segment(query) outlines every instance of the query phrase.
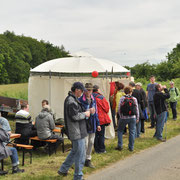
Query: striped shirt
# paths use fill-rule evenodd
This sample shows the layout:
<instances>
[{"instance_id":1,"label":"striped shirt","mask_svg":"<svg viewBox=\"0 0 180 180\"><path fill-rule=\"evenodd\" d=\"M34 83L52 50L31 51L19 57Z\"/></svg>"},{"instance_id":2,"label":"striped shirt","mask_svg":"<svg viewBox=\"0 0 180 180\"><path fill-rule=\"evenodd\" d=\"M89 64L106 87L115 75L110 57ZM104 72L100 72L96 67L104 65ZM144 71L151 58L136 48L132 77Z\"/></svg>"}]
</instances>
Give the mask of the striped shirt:
<instances>
[{"instance_id":1,"label":"striped shirt","mask_svg":"<svg viewBox=\"0 0 180 180\"><path fill-rule=\"evenodd\" d=\"M16 122L16 123L20 123L24 124L32 122L30 113L24 110L21 110L17 112L15 116Z\"/></svg>"}]
</instances>

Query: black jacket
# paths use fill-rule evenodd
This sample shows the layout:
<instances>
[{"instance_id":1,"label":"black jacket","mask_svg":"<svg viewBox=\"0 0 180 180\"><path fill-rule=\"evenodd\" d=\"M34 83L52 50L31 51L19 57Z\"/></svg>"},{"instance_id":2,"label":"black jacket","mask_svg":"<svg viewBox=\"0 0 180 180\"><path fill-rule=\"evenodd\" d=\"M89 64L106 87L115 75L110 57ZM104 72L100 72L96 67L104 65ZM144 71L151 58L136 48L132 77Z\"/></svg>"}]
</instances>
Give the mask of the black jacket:
<instances>
[{"instance_id":1,"label":"black jacket","mask_svg":"<svg viewBox=\"0 0 180 180\"><path fill-rule=\"evenodd\" d=\"M159 92L161 91L156 91L153 97L155 109L157 115L161 114L162 112L167 111L167 108L165 100L171 97L170 96L170 95L168 90L166 89L164 89L164 92L166 93Z\"/></svg>"}]
</instances>

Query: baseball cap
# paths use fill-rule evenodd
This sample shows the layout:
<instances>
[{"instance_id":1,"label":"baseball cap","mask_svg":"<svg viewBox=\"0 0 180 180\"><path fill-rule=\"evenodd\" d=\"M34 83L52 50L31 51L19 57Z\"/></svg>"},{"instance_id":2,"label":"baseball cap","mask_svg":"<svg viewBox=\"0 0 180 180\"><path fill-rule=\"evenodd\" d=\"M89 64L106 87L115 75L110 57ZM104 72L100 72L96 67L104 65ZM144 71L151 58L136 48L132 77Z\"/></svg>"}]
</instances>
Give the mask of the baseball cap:
<instances>
[{"instance_id":1,"label":"baseball cap","mask_svg":"<svg viewBox=\"0 0 180 180\"><path fill-rule=\"evenodd\" d=\"M79 90L85 91L86 90L84 86L81 82L75 82L72 87L72 88L77 89L81 89Z\"/></svg>"}]
</instances>

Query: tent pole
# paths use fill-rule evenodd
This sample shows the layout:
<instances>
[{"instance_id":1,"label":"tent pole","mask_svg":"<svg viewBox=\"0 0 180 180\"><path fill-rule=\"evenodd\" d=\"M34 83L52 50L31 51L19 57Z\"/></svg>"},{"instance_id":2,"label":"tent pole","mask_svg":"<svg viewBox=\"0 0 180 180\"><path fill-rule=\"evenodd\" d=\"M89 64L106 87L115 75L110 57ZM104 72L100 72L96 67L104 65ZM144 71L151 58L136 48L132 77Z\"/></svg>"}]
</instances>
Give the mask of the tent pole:
<instances>
[{"instance_id":1,"label":"tent pole","mask_svg":"<svg viewBox=\"0 0 180 180\"><path fill-rule=\"evenodd\" d=\"M51 107L51 71L49 71L49 103Z\"/></svg>"},{"instance_id":2,"label":"tent pole","mask_svg":"<svg viewBox=\"0 0 180 180\"><path fill-rule=\"evenodd\" d=\"M106 69L106 80L108 77L108 71Z\"/></svg>"},{"instance_id":3,"label":"tent pole","mask_svg":"<svg viewBox=\"0 0 180 180\"><path fill-rule=\"evenodd\" d=\"M111 83L112 81L113 71L113 67L112 65L111 77Z\"/></svg>"}]
</instances>

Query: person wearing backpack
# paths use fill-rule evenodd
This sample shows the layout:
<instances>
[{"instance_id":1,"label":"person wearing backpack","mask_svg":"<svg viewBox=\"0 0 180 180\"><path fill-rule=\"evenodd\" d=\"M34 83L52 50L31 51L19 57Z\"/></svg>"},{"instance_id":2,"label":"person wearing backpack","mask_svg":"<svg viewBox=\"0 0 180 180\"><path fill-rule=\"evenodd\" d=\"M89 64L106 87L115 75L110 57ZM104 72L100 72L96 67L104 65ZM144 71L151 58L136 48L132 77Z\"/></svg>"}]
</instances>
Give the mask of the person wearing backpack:
<instances>
[{"instance_id":1,"label":"person wearing backpack","mask_svg":"<svg viewBox=\"0 0 180 180\"><path fill-rule=\"evenodd\" d=\"M170 90L169 88L170 98L169 99L170 105L172 112L173 116L173 120L176 120L177 118L177 113L176 109L177 103L177 99L178 99L180 95L179 90L177 87L174 87L174 82L171 81L170 84Z\"/></svg>"},{"instance_id":2,"label":"person wearing backpack","mask_svg":"<svg viewBox=\"0 0 180 180\"><path fill-rule=\"evenodd\" d=\"M118 132L117 130L118 136L118 144L116 148L114 149L121 151L123 148L123 140L122 138L124 129L127 124L128 124L129 132L129 143L128 145L129 151L133 151L134 149L134 144L136 129L136 123L140 122L139 121L139 114L138 103L136 98L132 96L132 91L133 91L132 87L128 86L124 88L124 92L126 95L121 98L119 103L118 110L119 115Z\"/></svg>"}]
</instances>

